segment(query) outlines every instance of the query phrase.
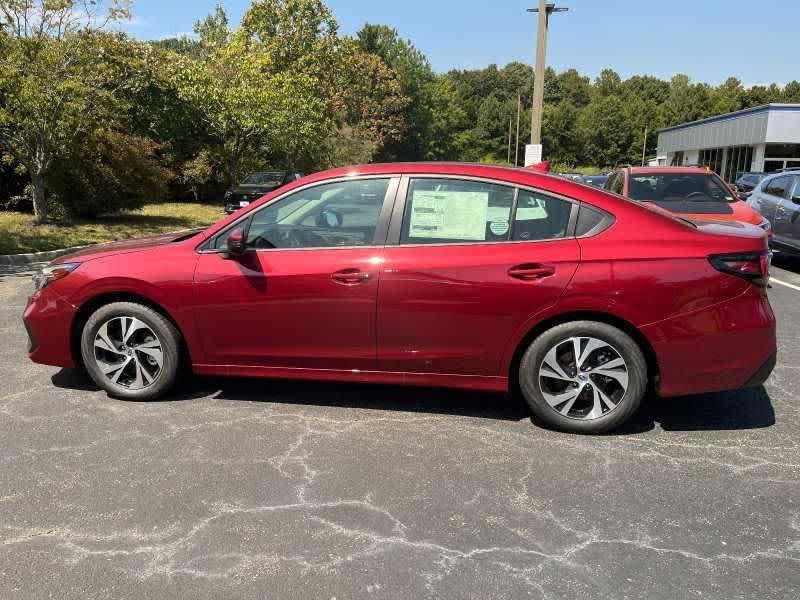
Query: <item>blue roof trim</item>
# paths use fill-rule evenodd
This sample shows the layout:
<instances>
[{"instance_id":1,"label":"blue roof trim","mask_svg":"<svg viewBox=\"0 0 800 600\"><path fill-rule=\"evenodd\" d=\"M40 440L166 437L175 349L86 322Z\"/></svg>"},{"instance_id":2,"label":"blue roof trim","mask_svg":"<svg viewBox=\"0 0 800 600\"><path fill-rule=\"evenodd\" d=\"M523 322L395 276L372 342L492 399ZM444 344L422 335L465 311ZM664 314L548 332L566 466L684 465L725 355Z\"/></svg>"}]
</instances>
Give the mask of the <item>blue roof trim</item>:
<instances>
[{"instance_id":1,"label":"blue roof trim","mask_svg":"<svg viewBox=\"0 0 800 600\"><path fill-rule=\"evenodd\" d=\"M749 116L766 112L800 112L800 104L769 104L742 110L726 114L707 118L666 128L659 130L659 133L680 130L722 121L731 120L745 116Z\"/></svg>"}]
</instances>

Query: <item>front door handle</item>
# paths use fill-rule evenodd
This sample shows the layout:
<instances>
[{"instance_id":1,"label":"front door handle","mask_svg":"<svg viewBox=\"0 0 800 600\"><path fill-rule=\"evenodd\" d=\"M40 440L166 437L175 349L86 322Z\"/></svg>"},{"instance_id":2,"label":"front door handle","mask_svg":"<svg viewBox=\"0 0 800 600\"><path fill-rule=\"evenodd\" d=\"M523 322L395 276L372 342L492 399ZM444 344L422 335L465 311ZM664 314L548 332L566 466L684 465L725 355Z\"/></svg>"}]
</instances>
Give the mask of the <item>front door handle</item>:
<instances>
[{"instance_id":1,"label":"front door handle","mask_svg":"<svg viewBox=\"0 0 800 600\"><path fill-rule=\"evenodd\" d=\"M542 279L553 276L555 273L555 268L551 266L533 263L534 264L523 264L512 267L508 270L508 274L510 277L524 281L533 281Z\"/></svg>"},{"instance_id":2,"label":"front door handle","mask_svg":"<svg viewBox=\"0 0 800 600\"><path fill-rule=\"evenodd\" d=\"M361 271L361 270L353 268L354 269L347 269L336 272L331 275L331 278L337 283L345 285L355 285L366 282L371 278L370 273Z\"/></svg>"}]
</instances>

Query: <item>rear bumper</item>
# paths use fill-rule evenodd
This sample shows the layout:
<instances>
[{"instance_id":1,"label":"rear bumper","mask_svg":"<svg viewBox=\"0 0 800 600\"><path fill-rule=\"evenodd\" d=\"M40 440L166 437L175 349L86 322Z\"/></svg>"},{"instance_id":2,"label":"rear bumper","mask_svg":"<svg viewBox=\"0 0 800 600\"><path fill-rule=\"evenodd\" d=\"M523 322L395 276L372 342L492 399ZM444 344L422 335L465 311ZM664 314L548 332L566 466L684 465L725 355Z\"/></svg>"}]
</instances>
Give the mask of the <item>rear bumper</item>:
<instances>
[{"instance_id":1,"label":"rear bumper","mask_svg":"<svg viewBox=\"0 0 800 600\"><path fill-rule=\"evenodd\" d=\"M745 387L756 387L761 385L766 382L777 364L777 351L770 356L745 385Z\"/></svg>"},{"instance_id":2,"label":"rear bumper","mask_svg":"<svg viewBox=\"0 0 800 600\"><path fill-rule=\"evenodd\" d=\"M75 365L71 350L71 326L77 310L75 307L49 288L46 288L30 297L23 316L24 325L28 334L29 342L28 354L30 359L37 363L74 369Z\"/></svg>"},{"instance_id":3,"label":"rear bumper","mask_svg":"<svg viewBox=\"0 0 800 600\"><path fill-rule=\"evenodd\" d=\"M774 367L777 348L775 317L767 297L759 289L752 287L738 297L701 310L643 327L642 331L650 341L656 353L660 375L659 394L663 396L673 396L738 389L761 384L766 380Z\"/></svg>"}]
</instances>

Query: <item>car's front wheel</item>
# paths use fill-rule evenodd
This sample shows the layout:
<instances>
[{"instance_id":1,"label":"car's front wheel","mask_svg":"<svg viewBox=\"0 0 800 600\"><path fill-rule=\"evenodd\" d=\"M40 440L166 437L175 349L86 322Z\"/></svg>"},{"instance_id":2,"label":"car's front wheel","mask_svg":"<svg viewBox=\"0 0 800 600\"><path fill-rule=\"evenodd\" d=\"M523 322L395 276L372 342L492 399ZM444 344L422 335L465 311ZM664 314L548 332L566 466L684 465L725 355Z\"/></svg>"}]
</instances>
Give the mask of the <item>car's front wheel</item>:
<instances>
[{"instance_id":1,"label":"car's front wheel","mask_svg":"<svg viewBox=\"0 0 800 600\"><path fill-rule=\"evenodd\" d=\"M102 306L91 315L84 326L81 341L81 350L84 366L95 383L114 397L135 400L153 400L165 394L175 383L180 367L180 334L174 325L161 314L149 307L139 304L127 302L118 302Z\"/></svg>"},{"instance_id":2,"label":"car's front wheel","mask_svg":"<svg viewBox=\"0 0 800 600\"><path fill-rule=\"evenodd\" d=\"M617 428L629 419L639 406L647 386L647 365L641 350L635 341L620 329L604 323L589 321L577 321L556 326L543 333L532 342L520 362L519 383L524 397L536 417L550 426L563 431L578 433L599 433Z\"/></svg>"}]
</instances>

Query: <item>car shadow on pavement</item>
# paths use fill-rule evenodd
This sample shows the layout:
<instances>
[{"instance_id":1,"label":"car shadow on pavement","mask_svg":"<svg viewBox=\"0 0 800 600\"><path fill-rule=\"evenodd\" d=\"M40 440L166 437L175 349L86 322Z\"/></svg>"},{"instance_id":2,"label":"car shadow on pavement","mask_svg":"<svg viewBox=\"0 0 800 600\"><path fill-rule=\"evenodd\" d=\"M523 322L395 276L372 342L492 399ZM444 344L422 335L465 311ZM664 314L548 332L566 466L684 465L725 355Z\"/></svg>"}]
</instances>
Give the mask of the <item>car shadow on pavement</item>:
<instances>
[{"instance_id":1,"label":"car shadow on pavement","mask_svg":"<svg viewBox=\"0 0 800 600\"><path fill-rule=\"evenodd\" d=\"M794 255L778 252L773 255L772 265L782 269L796 274L800 274L800 255Z\"/></svg>"},{"instance_id":2,"label":"car shadow on pavement","mask_svg":"<svg viewBox=\"0 0 800 600\"><path fill-rule=\"evenodd\" d=\"M184 383L163 402L179 402L212 398L219 401L272 403L301 406L317 406L464 416L505 421L519 421L531 419L530 411L519 395L404 386L210 377L193 377ZM657 423L666 431L740 430L766 428L775 424L775 413L766 389L761 386L741 391L670 398L646 397L638 413L626 424L610 435L635 435L655 429ZM64 369L52 376L53 385L61 388L85 391L99 391L98 387L81 371Z\"/></svg>"},{"instance_id":3,"label":"car shadow on pavement","mask_svg":"<svg viewBox=\"0 0 800 600\"><path fill-rule=\"evenodd\" d=\"M764 386L735 391L670 398L647 397L640 410L629 423L615 433L625 433L628 428L633 434L638 428L652 429L657 422L664 431L713 431L759 429L773 426L776 422L774 409L770 398Z\"/></svg>"}]
</instances>

